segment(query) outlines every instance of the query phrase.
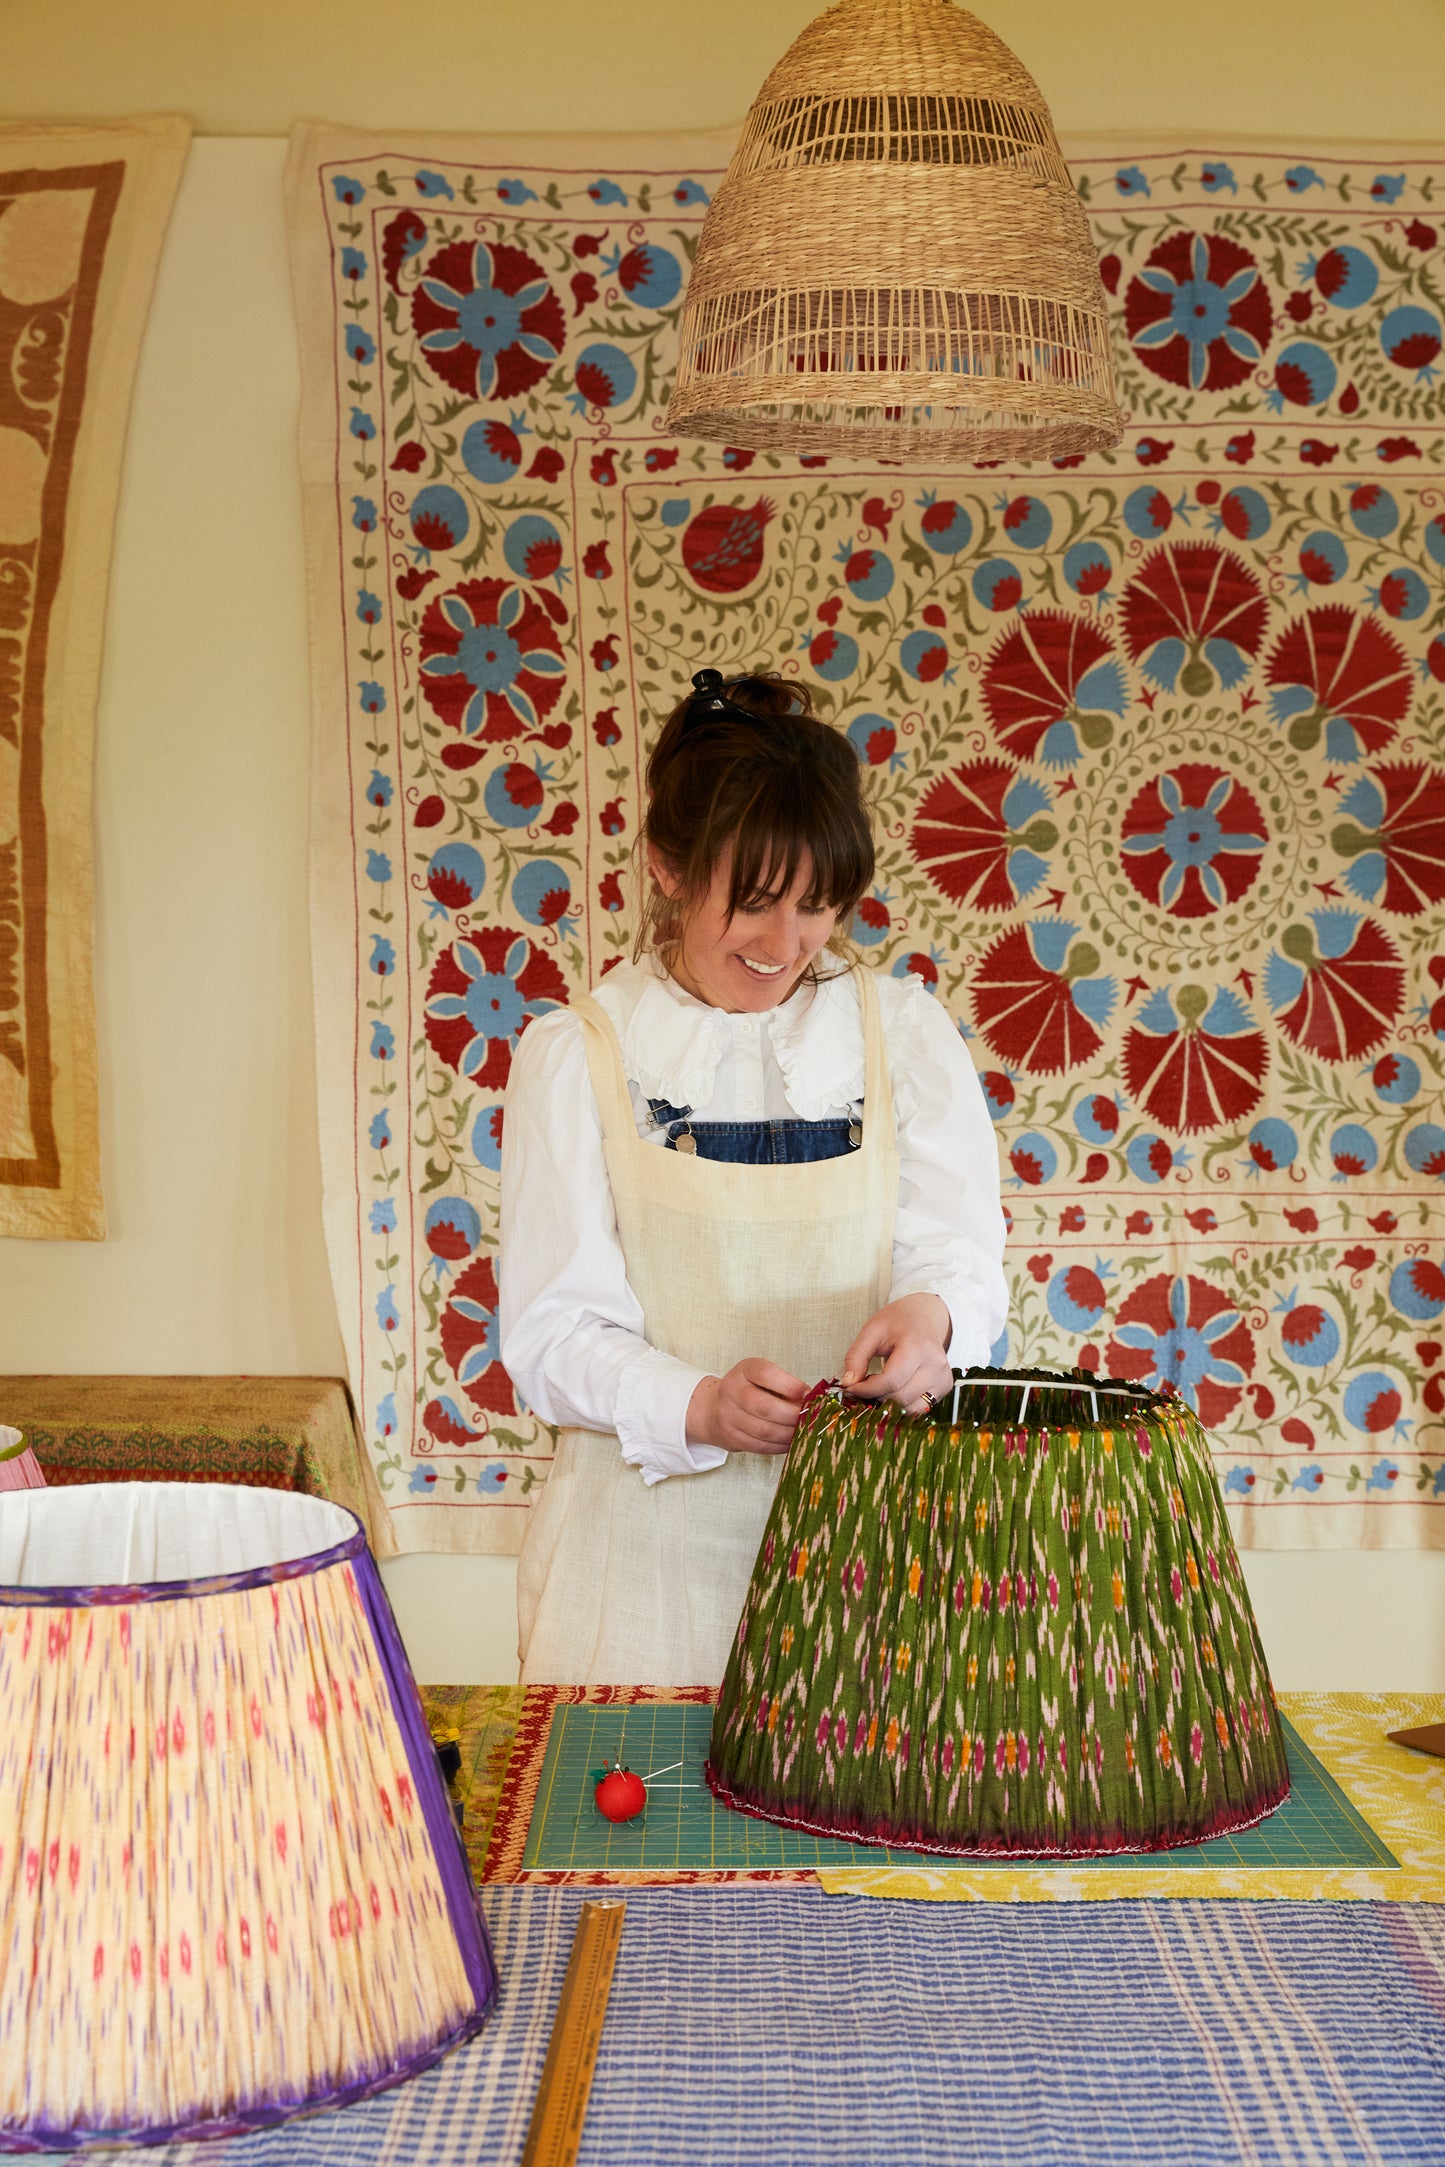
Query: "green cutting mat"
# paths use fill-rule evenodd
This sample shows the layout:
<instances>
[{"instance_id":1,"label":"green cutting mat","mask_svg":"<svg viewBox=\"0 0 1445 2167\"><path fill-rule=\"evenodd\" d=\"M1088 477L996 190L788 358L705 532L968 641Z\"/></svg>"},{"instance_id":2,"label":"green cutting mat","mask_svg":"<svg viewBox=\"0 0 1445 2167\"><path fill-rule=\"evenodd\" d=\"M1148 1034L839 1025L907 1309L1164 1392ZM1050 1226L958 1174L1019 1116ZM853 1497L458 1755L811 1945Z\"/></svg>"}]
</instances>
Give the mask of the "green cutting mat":
<instances>
[{"instance_id":1,"label":"green cutting mat","mask_svg":"<svg viewBox=\"0 0 1445 2167\"><path fill-rule=\"evenodd\" d=\"M523 1861L524 1870L813 1869L832 1866L930 1863L919 1854L809 1835L727 1809L716 1801L703 1780L713 1710L705 1705L666 1703L631 1706L558 1705L554 1710ZM1283 1719L1293 1785L1290 1798L1272 1816L1251 1830L1170 1851L1069 1861L1081 1867L1152 1867L1397 1868L1398 1862L1287 1720ZM631 1823L611 1825L594 1808L592 1772L617 1760L645 1777L656 1771L644 1813ZM970 1868L1017 1868L1021 1860L972 1858ZM954 1867L964 1861L943 1856L931 1863Z\"/></svg>"}]
</instances>

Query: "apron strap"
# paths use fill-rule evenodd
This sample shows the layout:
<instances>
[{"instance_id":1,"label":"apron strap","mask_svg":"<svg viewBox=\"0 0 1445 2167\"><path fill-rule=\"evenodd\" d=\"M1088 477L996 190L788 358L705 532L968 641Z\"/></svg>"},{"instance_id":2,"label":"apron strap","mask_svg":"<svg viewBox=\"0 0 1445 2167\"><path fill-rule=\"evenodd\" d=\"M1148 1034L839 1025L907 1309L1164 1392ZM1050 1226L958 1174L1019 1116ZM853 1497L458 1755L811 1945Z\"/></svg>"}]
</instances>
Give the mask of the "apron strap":
<instances>
[{"instance_id":1,"label":"apron strap","mask_svg":"<svg viewBox=\"0 0 1445 2167\"><path fill-rule=\"evenodd\" d=\"M864 1040L865 1087L863 1121L864 1133L863 1150L891 1148L896 1128L890 1071L881 1023L876 977L871 967L859 963L852 973L857 981Z\"/></svg>"},{"instance_id":2,"label":"apron strap","mask_svg":"<svg viewBox=\"0 0 1445 2167\"><path fill-rule=\"evenodd\" d=\"M576 995L569 1006L582 1023L584 1047L592 1087L601 1116L604 1141L611 1143L620 1139L639 1142L620 1043L609 1017L591 994Z\"/></svg>"}]
</instances>

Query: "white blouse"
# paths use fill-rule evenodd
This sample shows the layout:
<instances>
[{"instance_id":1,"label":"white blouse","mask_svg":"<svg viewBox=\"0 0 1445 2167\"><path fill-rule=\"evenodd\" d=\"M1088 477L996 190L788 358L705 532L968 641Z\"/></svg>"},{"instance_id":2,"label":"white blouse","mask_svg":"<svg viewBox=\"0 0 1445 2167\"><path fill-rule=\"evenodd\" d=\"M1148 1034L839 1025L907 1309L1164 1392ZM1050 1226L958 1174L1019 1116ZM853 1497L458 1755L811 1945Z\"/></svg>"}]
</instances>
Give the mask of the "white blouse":
<instances>
[{"instance_id":1,"label":"white blouse","mask_svg":"<svg viewBox=\"0 0 1445 2167\"><path fill-rule=\"evenodd\" d=\"M642 1309L628 1281L604 1160L600 1117L588 1072L580 1019L563 1008L533 1021L518 1044L510 1075L502 1141L500 1333L504 1366L532 1410L551 1423L617 1433L623 1456L650 1483L720 1465L726 1452L685 1440L686 1408L705 1372L654 1349L644 1337ZM953 1325L949 1356L956 1368L985 1361L1007 1318L998 1150L980 1085L958 1029L919 979L876 978L894 1097L900 1168L890 1300L925 1291L943 1299ZM854 974L842 971L764 1013L736 1014L698 1002L654 963L623 964L603 978L594 995L617 1031L640 1136L662 1148L668 1131L652 1121L648 1100L662 1100L705 1121L846 1116L858 1108L864 1084L863 1030Z\"/></svg>"}]
</instances>

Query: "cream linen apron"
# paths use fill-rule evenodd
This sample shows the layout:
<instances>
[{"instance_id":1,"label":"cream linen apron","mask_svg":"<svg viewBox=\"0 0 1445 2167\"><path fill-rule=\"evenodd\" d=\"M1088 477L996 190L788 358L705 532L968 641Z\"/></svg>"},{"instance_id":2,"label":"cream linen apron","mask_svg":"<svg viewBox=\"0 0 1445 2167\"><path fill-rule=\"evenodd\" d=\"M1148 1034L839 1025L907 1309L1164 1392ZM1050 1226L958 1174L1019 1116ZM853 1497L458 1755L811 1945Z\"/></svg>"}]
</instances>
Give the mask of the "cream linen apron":
<instances>
[{"instance_id":1,"label":"cream linen apron","mask_svg":"<svg viewBox=\"0 0 1445 2167\"><path fill-rule=\"evenodd\" d=\"M837 1375L856 1332L889 1298L899 1167L891 1086L872 973L855 969L866 1046L862 1145L840 1157L803 1163L750 1166L690 1156L644 1142L638 1134L617 1036L601 1007L588 995L571 1004L582 1022L621 1245L651 1345L718 1377L746 1357L765 1357L809 1384ZM551 1473L532 1510L518 1565L519 1649L523 1683L717 1685L721 1680L784 1458L743 1453L702 1474L673 1476L651 1487L622 1459L616 1435L563 1429Z\"/></svg>"}]
</instances>

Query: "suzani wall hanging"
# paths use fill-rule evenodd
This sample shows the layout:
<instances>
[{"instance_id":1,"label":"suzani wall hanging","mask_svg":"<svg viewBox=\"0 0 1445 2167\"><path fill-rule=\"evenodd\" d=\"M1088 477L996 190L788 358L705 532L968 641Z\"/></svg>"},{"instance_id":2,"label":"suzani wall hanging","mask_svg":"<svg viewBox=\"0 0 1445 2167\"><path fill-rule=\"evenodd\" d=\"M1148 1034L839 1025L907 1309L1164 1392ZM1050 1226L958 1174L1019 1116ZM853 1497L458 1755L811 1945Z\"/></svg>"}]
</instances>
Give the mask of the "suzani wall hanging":
<instances>
[{"instance_id":1,"label":"suzani wall hanging","mask_svg":"<svg viewBox=\"0 0 1445 2167\"><path fill-rule=\"evenodd\" d=\"M92 954L91 748L114 514L134 372L159 253L190 136L188 121L162 116L108 125L0 128L0 1235L82 1239L103 1238Z\"/></svg>"},{"instance_id":2,"label":"suzani wall hanging","mask_svg":"<svg viewBox=\"0 0 1445 2167\"><path fill-rule=\"evenodd\" d=\"M1439 211L1445 156L1290 146L1065 142L1111 294L1124 444L1083 461L920 477L881 465L708 447L664 434L680 300L703 211L731 148L725 139L397 140L308 128L294 140L289 186L305 378L303 433L316 709L315 944L329 1241L359 1403L403 1547L514 1550L551 1438L518 1401L496 1355L496 1164L511 1053L531 1017L571 997L628 949L638 782L648 732L698 666L784 666L820 685L874 783L881 843L878 879L853 928L873 968L920 973L968 1036L998 1123L1011 1221L1012 1318L997 1360L1102 1368L1181 1391L1212 1432L1221 1483L1243 1546L1445 1545L1445 1106L1445 432L1438 379L1445 322Z\"/></svg>"}]
</instances>

